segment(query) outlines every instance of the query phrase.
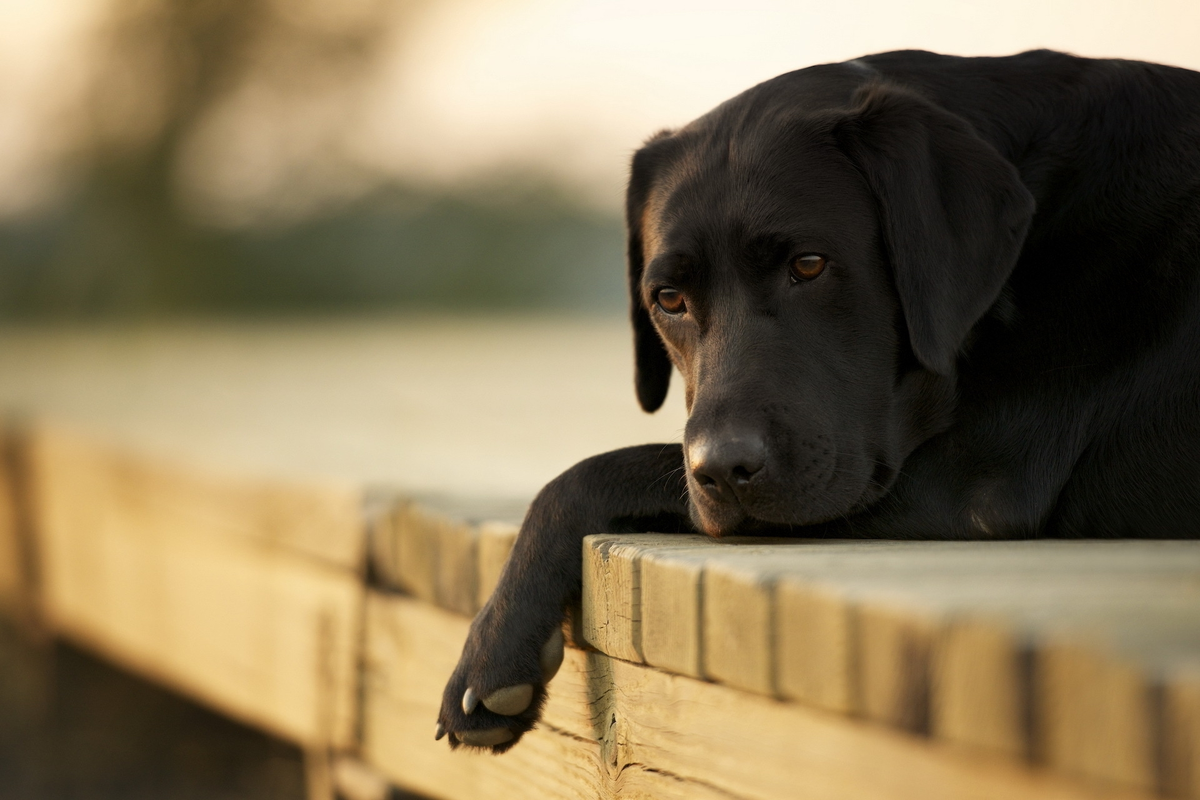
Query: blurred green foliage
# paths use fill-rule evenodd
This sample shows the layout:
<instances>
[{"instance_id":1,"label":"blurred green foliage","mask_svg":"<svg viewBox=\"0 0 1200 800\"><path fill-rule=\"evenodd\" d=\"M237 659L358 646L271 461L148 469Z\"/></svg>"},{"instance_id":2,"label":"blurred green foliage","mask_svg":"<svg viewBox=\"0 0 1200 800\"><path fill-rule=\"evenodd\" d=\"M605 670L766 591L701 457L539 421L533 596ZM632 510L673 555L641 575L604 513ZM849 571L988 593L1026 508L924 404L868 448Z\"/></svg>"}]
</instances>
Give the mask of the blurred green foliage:
<instances>
[{"instance_id":1,"label":"blurred green foliage","mask_svg":"<svg viewBox=\"0 0 1200 800\"><path fill-rule=\"evenodd\" d=\"M54 205L31 218L0 221L0 320L85 318L200 314L420 309L547 308L613 310L623 307L622 234L617 218L590 209L553 187L515 180L455 191L433 191L386 183L362 197L289 222L229 229L209 226L185 212L179 198L178 165L188 138L222 100L249 80L268 81L286 96L303 98L307 92L341 86L348 92L369 72L384 47L397 44L379 33L402 25L423 3L359 0L356 14L334 20L296 13L301 4L267 0L144 0L112 4L90 72L70 189Z\"/></svg>"},{"instance_id":2,"label":"blurred green foliage","mask_svg":"<svg viewBox=\"0 0 1200 800\"><path fill-rule=\"evenodd\" d=\"M0 225L0 319L56 319L194 314L511 309L617 310L623 307L622 232L618 221L580 208L547 189L530 191L517 200L495 203L485 194L434 194L392 186L329 213L283 226L226 231L195 226L182 219L144 213L132 199L113 195L110 186L91 184L77 197L35 220Z\"/></svg>"}]
</instances>

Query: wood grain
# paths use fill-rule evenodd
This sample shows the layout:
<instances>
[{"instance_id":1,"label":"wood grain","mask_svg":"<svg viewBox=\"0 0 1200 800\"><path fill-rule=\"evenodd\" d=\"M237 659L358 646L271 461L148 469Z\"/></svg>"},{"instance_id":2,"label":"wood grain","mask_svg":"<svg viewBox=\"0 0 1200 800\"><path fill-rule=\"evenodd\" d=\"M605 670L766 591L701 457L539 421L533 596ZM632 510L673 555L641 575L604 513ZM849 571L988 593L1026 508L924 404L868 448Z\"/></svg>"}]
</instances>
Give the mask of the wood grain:
<instances>
[{"instance_id":1,"label":"wood grain","mask_svg":"<svg viewBox=\"0 0 1200 800\"><path fill-rule=\"evenodd\" d=\"M422 600L465 615L473 615L479 606L478 528L470 523L433 510L420 503L405 500L396 506L389 519L377 526L370 545L370 556L374 574L383 585L404 591Z\"/></svg>"},{"instance_id":2,"label":"wood grain","mask_svg":"<svg viewBox=\"0 0 1200 800\"><path fill-rule=\"evenodd\" d=\"M774 630L774 577L770 554L747 560L741 552L725 558L710 558L704 566L702 619L703 641L702 656L703 672L706 677L743 689L767 695L776 694Z\"/></svg>"},{"instance_id":3,"label":"wood grain","mask_svg":"<svg viewBox=\"0 0 1200 800\"><path fill-rule=\"evenodd\" d=\"M355 670L363 588L356 570L315 557L317 552L350 554L344 546L317 547L329 533L354 537L355 527L332 513L330 530L314 532L304 510L328 509L323 496L292 511L273 506L280 494L218 484L132 456L96 449L76 438L43 429L33 438L34 508L41 549L45 611L53 628L122 665L205 702L233 716L302 744L348 746L354 739ZM294 518L300 527L294 531L279 525ZM302 488L287 487L286 496L302 496ZM266 498L268 509L257 508L252 498Z\"/></svg>"},{"instance_id":4,"label":"wood grain","mask_svg":"<svg viewBox=\"0 0 1200 800\"><path fill-rule=\"evenodd\" d=\"M681 675L703 678L703 574L707 547L670 549L654 548L643 554L640 562L642 634L642 652L645 662Z\"/></svg>"},{"instance_id":5,"label":"wood grain","mask_svg":"<svg viewBox=\"0 0 1200 800\"><path fill-rule=\"evenodd\" d=\"M840 713L850 713L963 746L1042 761L1060 770L1102 782L1148 790L1167 781L1185 785L1190 779L1190 745L1172 748L1167 769L1158 745L1167 735L1157 700L1158 649L1180 658L1200 651L1200 542L828 543L673 549L627 537L622 559L640 565L640 608L624 612L638 615L644 660L682 673L710 678L760 694L794 698ZM1178 689L1177 720L1191 720L1186 689Z\"/></svg>"},{"instance_id":6,"label":"wood grain","mask_svg":"<svg viewBox=\"0 0 1200 800\"><path fill-rule=\"evenodd\" d=\"M467 620L404 597L372 595L368 603L368 675L365 718L364 758L401 787L443 798L672 798L812 798L816 800L958 800L967 797L983 800L1062 800L1147 798L1135 792L1090 789L1079 783L993 757L973 755L884 728L680 676L595 653L570 650L562 671L552 684L544 723L504 757L454 752L432 736L442 683L452 670L467 629Z\"/></svg>"},{"instance_id":7,"label":"wood grain","mask_svg":"<svg viewBox=\"0 0 1200 800\"><path fill-rule=\"evenodd\" d=\"M582 602L580 632L585 642L613 657L639 662L644 660L642 652L642 592L640 558L650 548L664 549L668 552L680 547L703 545L706 537L675 534L639 534L634 537L613 534L587 536L583 549Z\"/></svg>"},{"instance_id":8,"label":"wood grain","mask_svg":"<svg viewBox=\"0 0 1200 800\"><path fill-rule=\"evenodd\" d=\"M856 641L855 614L840 594L825 587L813 585L784 576L776 583L776 676L781 696L841 714L853 713L862 705L858 693L858 668L854 646Z\"/></svg>"},{"instance_id":9,"label":"wood grain","mask_svg":"<svg viewBox=\"0 0 1200 800\"><path fill-rule=\"evenodd\" d=\"M102 478L106 493L130 507L136 507L147 527L185 526L197 535L218 536L252 542L259 546L284 549L348 570L360 570L365 549L364 492L355 486L334 481L326 482L279 481L233 472L224 473L194 467L156 453L146 453L60 425L38 424L30 433L30 445L39 480L62 473L73 477L91 473Z\"/></svg>"}]
</instances>

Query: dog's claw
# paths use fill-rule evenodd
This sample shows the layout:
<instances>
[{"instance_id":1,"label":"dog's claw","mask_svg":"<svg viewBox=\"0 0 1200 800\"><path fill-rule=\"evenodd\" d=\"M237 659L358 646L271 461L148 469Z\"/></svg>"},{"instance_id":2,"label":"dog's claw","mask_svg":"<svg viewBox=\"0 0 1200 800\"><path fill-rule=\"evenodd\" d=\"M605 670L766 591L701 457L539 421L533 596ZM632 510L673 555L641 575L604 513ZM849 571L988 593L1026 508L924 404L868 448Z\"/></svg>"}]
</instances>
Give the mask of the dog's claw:
<instances>
[{"instance_id":1,"label":"dog's claw","mask_svg":"<svg viewBox=\"0 0 1200 800\"><path fill-rule=\"evenodd\" d=\"M511 731L503 727L489 729L464 731L455 734L461 743L471 746L480 747L490 747L505 743L513 739L514 735Z\"/></svg>"},{"instance_id":2,"label":"dog's claw","mask_svg":"<svg viewBox=\"0 0 1200 800\"><path fill-rule=\"evenodd\" d=\"M533 685L527 683L501 688L482 700L484 706L489 710L495 713L508 716L519 714L529 707L533 697Z\"/></svg>"},{"instance_id":3,"label":"dog's claw","mask_svg":"<svg viewBox=\"0 0 1200 800\"><path fill-rule=\"evenodd\" d=\"M441 722L438 722L437 724L435 736L435 741L440 741L446 734L445 728Z\"/></svg>"},{"instance_id":4,"label":"dog's claw","mask_svg":"<svg viewBox=\"0 0 1200 800\"><path fill-rule=\"evenodd\" d=\"M479 699L473 688L469 687L465 691L462 700L462 709L464 713L468 715L472 714L478 705Z\"/></svg>"},{"instance_id":5,"label":"dog's claw","mask_svg":"<svg viewBox=\"0 0 1200 800\"><path fill-rule=\"evenodd\" d=\"M556 628L554 632L542 647L539 659L544 681L548 682L556 675L564 659L564 637L561 628Z\"/></svg>"}]
</instances>

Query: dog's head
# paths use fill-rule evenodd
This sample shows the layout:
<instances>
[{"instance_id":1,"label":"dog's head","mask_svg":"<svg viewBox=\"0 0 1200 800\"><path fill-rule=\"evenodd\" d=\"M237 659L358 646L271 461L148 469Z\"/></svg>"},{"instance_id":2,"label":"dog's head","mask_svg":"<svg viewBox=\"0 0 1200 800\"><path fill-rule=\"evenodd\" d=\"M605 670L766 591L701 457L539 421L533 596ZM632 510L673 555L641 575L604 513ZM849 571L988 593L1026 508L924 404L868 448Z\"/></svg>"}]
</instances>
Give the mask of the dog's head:
<instances>
[{"instance_id":1,"label":"dog's head","mask_svg":"<svg viewBox=\"0 0 1200 800\"><path fill-rule=\"evenodd\" d=\"M672 363L683 377L689 414L684 445L693 520L715 536L752 525L809 525L862 511L886 494L908 454L951 423L957 362L971 330L995 303L1013 268L1033 212L1033 201L1014 168L964 120L903 89L874 83L854 90L863 79L851 69L820 68L784 76L747 92L677 132L659 134L635 155L627 200L628 248L638 399L647 412L658 408L666 395Z\"/></svg>"}]
</instances>

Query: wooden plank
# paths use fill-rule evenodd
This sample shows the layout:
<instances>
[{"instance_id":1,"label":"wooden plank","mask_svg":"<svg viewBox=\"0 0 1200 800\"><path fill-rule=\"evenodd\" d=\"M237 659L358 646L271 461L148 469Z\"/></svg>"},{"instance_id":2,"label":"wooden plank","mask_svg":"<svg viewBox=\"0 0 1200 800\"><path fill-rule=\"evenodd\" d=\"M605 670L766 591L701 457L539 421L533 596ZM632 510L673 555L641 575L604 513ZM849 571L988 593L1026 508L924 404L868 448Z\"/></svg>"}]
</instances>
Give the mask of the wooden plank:
<instances>
[{"instance_id":1,"label":"wooden plank","mask_svg":"<svg viewBox=\"0 0 1200 800\"><path fill-rule=\"evenodd\" d=\"M1036 758L1060 770L1147 789L1158 783L1154 742L1161 736L1154 697L1155 651L1200 652L1200 603L1185 592L1195 577L1160 575L1062 576L1053 583L1021 581L1021 576L925 576L920 586L864 577L840 583L846 608L855 616L854 646L860 710L867 717L957 742Z\"/></svg>"},{"instance_id":2,"label":"wooden plank","mask_svg":"<svg viewBox=\"0 0 1200 800\"><path fill-rule=\"evenodd\" d=\"M1000 615L986 613L970 617L954 617L940 621L932 642L930 686L930 733L944 740L1024 758L1035 757L1031 712L1032 665L1029 638L1017 628L1013 621Z\"/></svg>"},{"instance_id":3,"label":"wooden plank","mask_svg":"<svg viewBox=\"0 0 1200 800\"><path fill-rule=\"evenodd\" d=\"M893 609L876 605L857 608L854 622L858 709L865 717L911 732L925 734L929 733L930 664L935 623L933 619L902 609Z\"/></svg>"},{"instance_id":4,"label":"wooden plank","mask_svg":"<svg viewBox=\"0 0 1200 800\"><path fill-rule=\"evenodd\" d=\"M391 796L391 788L387 781L373 769L357 759L345 756L333 759L331 779L337 796L343 800L388 800Z\"/></svg>"},{"instance_id":5,"label":"wooden plank","mask_svg":"<svg viewBox=\"0 0 1200 800\"><path fill-rule=\"evenodd\" d=\"M360 568L366 543L363 517L364 491L348 484L312 482L280 482L235 474L219 474L182 465L168 458L138 453L61 426L39 423L31 432L31 445L43 475L48 467L73 474L93 473L104 476L106 491L131 507L135 506L147 526L185 526L199 535L227 537L251 541L258 545L286 549L353 571Z\"/></svg>"},{"instance_id":6,"label":"wooden plank","mask_svg":"<svg viewBox=\"0 0 1200 800\"><path fill-rule=\"evenodd\" d=\"M621 535L589 537L589 544L584 548L582 570L582 594L587 600L581 607L579 632L585 642L614 657L641 662L639 573L635 561L636 548L631 548L623 542Z\"/></svg>"},{"instance_id":7,"label":"wooden plank","mask_svg":"<svg viewBox=\"0 0 1200 800\"><path fill-rule=\"evenodd\" d=\"M642 653L646 663L679 674L698 678L703 677L703 571L707 559L705 546L692 549L672 549L652 548L643 553L640 560Z\"/></svg>"},{"instance_id":8,"label":"wooden plank","mask_svg":"<svg viewBox=\"0 0 1200 800\"><path fill-rule=\"evenodd\" d=\"M850 714L860 707L854 644L856 640L855 615L839 594L826 588L785 578L776 584L776 677L780 696L839 713Z\"/></svg>"},{"instance_id":9,"label":"wooden plank","mask_svg":"<svg viewBox=\"0 0 1200 800\"><path fill-rule=\"evenodd\" d=\"M523 514L523 504L444 497L427 497L397 503L388 517L374 527L369 548L373 572L382 585L409 593L418 598L464 615L474 615L489 595L515 539L516 528L512 520ZM489 520L487 542L481 541L483 520ZM488 547L487 554L481 555L481 547Z\"/></svg>"},{"instance_id":10,"label":"wooden plank","mask_svg":"<svg viewBox=\"0 0 1200 800\"><path fill-rule=\"evenodd\" d=\"M1200 800L1200 659L1182 659L1171 664L1164 672L1161 694L1163 725L1160 742L1162 771L1160 789L1166 797L1188 800Z\"/></svg>"},{"instance_id":11,"label":"wooden plank","mask_svg":"<svg viewBox=\"0 0 1200 800\"><path fill-rule=\"evenodd\" d=\"M704 676L743 689L767 695L776 694L774 648L774 576L771 570L770 554L748 560L731 556L723 558L710 558L704 567L702 609L702 661Z\"/></svg>"},{"instance_id":12,"label":"wooden plank","mask_svg":"<svg viewBox=\"0 0 1200 800\"><path fill-rule=\"evenodd\" d=\"M1093 748L1108 755L1081 760L1070 748L1046 751L1052 730L1033 730L1031 721L1032 687L1048 682L1046 670L1071 656L1047 656L1064 635L1095 633L1102 645L1087 649L1087 657L1119 669L1102 642L1113 642L1152 618L1159 623L1141 649L1162 644L1192 648L1192 630L1200 630L1200 605L1181 592L1196 579L1189 576L1112 574L1087 577L1062 573L1052 582L1023 575L926 575L920 583L885 577L823 578L837 585L842 607L834 603L831 615L853 617L854 633L851 679L857 681L858 709L867 717L963 744L1041 758L1064 769L1092 774L1100 779L1132 781L1137 786L1152 786L1154 781L1146 750L1154 734L1145 725L1122 724L1113 719L1105 725L1081 713L1091 704L1112 705L1101 700L1111 689L1095 694L1087 683L1064 678L1061 688L1046 693L1062 700L1085 692L1090 699L1071 704L1072 714L1058 708L1038 718L1055 721L1056 735L1092 741L1107 735L1110 743ZM1116 767L1134 752L1140 767ZM1134 702L1148 715L1142 694Z\"/></svg>"},{"instance_id":13,"label":"wooden plank","mask_svg":"<svg viewBox=\"0 0 1200 800\"><path fill-rule=\"evenodd\" d=\"M887 597L889 586L859 586L860 595L883 591L884 598L860 597L853 602L858 619L857 657L864 714L896 725L907 724L898 708L909 698L913 714L920 714L919 696L928 695L929 730L938 737L968 745L1028 755L1066 770L1147 788L1155 784L1152 743L1158 734L1152 700L1153 651L1157 648L1196 649L1200 603L1178 591L1195 579L1113 575L1090 579L1064 574L1052 585L1027 585L1017 578L993 579L971 576L968 584L931 575L920 588L906 586L903 597ZM1128 648L1128 656L1147 665L1135 670L1114 647L1131 634L1141 641ZM870 620L890 620L892 632L868 626ZM1077 646L1080 635L1091 640L1086 648ZM919 722L908 721L909 728L921 730ZM1093 675L1094 682L1079 679L1081 674ZM1098 707L1113 712L1097 716Z\"/></svg>"},{"instance_id":14,"label":"wooden plank","mask_svg":"<svg viewBox=\"0 0 1200 800\"><path fill-rule=\"evenodd\" d=\"M731 558L747 559L800 545L799 540L753 537L732 537L723 541L697 535L669 534L628 534L586 537L584 548L584 616L586 641L603 652L627 660L654 664L688 676L727 679L719 663L715 674L705 669L705 627L710 624L718 635L731 628L746 631L752 628L743 621L710 620L706 615L712 609L746 609L749 604L740 597L723 604L706 604L703 599L711 593L705 585L705 565L729 566ZM739 576L753 583L758 579L753 570L717 577L720 588L737 593ZM718 658L737 660L744 649L739 642L720 640ZM763 549L769 543L777 549Z\"/></svg>"},{"instance_id":15,"label":"wooden plank","mask_svg":"<svg viewBox=\"0 0 1200 800\"><path fill-rule=\"evenodd\" d=\"M1146 789L1156 785L1150 745L1161 734L1152 719L1148 673L1127 682L1097 678L1098 692L1083 681L1066 679L1051 693L1060 703L1040 716L1043 731L1032 728L1032 632L1064 627L1082 631L1115 626L1116 633L1139 626L1120 611L1141 608L1145 620L1183 613L1178 623L1164 634L1179 647L1185 645L1200 616L1187 616L1200 568L1198 543L877 543L791 544L785 547L664 550L627 538L625 560L640 562L642 652L648 662L718 680L758 693L795 697L838 712L852 712L904 729L1014 756L1043 758L1060 769ZM1087 711L1107 693L1119 693L1128 711L1099 718ZM1093 648L1085 652L1102 663L1093 673L1120 672L1122 663ZM657 582L673 603L647 604ZM659 641L675 647L665 656L654 649ZM689 620L697 613L704 621L698 634Z\"/></svg>"},{"instance_id":16,"label":"wooden plank","mask_svg":"<svg viewBox=\"0 0 1200 800\"><path fill-rule=\"evenodd\" d=\"M402 590L420 599L465 615L473 615L478 607L478 531L476 526L459 519L454 519L415 502L404 502L395 509L388 524L378 526L371 542L371 559L376 577L386 586Z\"/></svg>"},{"instance_id":17,"label":"wooden plank","mask_svg":"<svg viewBox=\"0 0 1200 800\"><path fill-rule=\"evenodd\" d=\"M864 799L869 800L957 800L967 797L983 800L1078 800L1100 798L1131 800L1149 795L1116 790L1100 790L1001 758L969 753L876 726L653 669L592 652L569 651L563 669L552 684L544 723L510 752L498 757L449 750L445 742L434 742L432 730L444 680L453 668L467 631L467 620L407 598L373 594L368 601L365 759L400 786L441 798L624 798L639 797Z\"/></svg>"},{"instance_id":18,"label":"wooden plank","mask_svg":"<svg viewBox=\"0 0 1200 800\"><path fill-rule=\"evenodd\" d=\"M372 593L368 602L363 754L367 761L400 787L436 798L472 800L480 797L543 800L608 798L618 786L622 797L698 798L715 800L722 796L701 785L682 781L635 766L622 771L606 759L595 732L603 718L592 719L594 693L609 682L592 679L595 657L571 648L556 680L544 722L502 758L463 750L451 752L444 741L434 742L433 731L444 683L457 662L468 625L467 619L410 599Z\"/></svg>"},{"instance_id":19,"label":"wooden plank","mask_svg":"<svg viewBox=\"0 0 1200 800\"><path fill-rule=\"evenodd\" d=\"M861 558L864 552L896 550L895 542L820 544L802 540L747 537L686 542L670 547L639 536L623 536L618 569L639 565L640 604L607 590L602 601L628 604L620 613L629 618L639 616L643 661L686 675L715 679L746 689L771 694L782 691L776 676L788 672L789 692L798 686L788 664L778 664L776 640L783 629L776 618L774 592L776 578L799 571L817 574L848 559ZM585 590L585 610L598 600ZM604 652L615 645L599 640L593 644ZM790 637L788 647L804 647L802 643ZM585 562L590 557L585 543ZM837 667L844 674L844 662Z\"/></svg>"},{"instance_id":20,"label":"wooden plank","mask_svg":"<svg viewBox=\"0 0 1200 800\"><path fill-rule=\"evenodd\" d=\"M583 550L582 603L580 632L585 642L610 656L636 662L643 662L641 620L641 556L649 549L671 552L679 548L703 546L711 542L704 536L680 534L640 534L633 537L617 534L587 536Z\"/></svg>"},{"instance_id":21,"label":"wooden plank","mask_svg":"<svg viewBox=\"0 0 1200 800\"><path fill-rule=\"evenodd\" d=\"M1056 621L1036 645L1035 736L1041 759L1060 770L1141 788L1155 788L1165 783L1163 746L1171 738L1163 716L1162 674L1168 664L1182 660L1200 661L1200 602L1182 597L1180 604L1149 603L1110 611L1102 618L1069 628ZM1189 773L1196 765L1181 766L1176 760L1175 773Z\"/></svg>"},{"instance_id":22,"label":"wooden plank","mask_svg":"<svg viewBox=\"0 0 1200 800\"><path fill-rule=\"evenodd\" d=\"M778 609L777 585L785 576L820 576L858 568L858 562L890 565L904 546L894 542L829 543L794 539L744 539L733 547L710 551L703 567L703 676L766 695L781 695L779 675L795 669L782 661L781 633L787 631L789 653L797 647L796 635L789 630L795 620L781 618L792 609ZM835 626L818 619L825 632L832 632ZM837 654L837 648L828 648L827 653Z\"/></svg>"},{"instance_id":23,"label":"wooden plank","mask_svg":"<svg viewBox=\"0 0 1200 800\"><path fill-rule=\"evenodd\" d=\"M279 494L212 483L169 468L160 471L152 461L106 451L45 429L32 440L34 504L42 565L45 610L51 627L131 669L206 702L224 712L306 746L348 746L354 739L355 675L362 597L361 581L353 569L316 556L315 550L348 555L350 549L310 547L325 538L302 512L324 508L322 496L293 510L272 507ZM335 514L333 532L352 533L355 527ZM301 526L299 532L273 526L292 520ZM252 499L265 497L270 508L257 508Z\"/></svg>"}]
</instances>

